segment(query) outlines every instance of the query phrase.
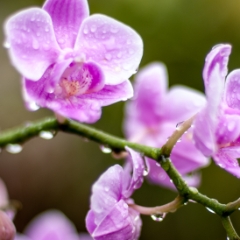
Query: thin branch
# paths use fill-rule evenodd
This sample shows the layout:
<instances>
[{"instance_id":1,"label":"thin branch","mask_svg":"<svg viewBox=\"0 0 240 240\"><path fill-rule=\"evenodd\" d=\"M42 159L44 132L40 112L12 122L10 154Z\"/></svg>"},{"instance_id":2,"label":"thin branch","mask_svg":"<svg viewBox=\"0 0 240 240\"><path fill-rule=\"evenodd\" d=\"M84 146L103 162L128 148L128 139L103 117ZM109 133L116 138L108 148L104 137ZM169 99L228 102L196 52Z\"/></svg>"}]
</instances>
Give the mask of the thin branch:
<instances>
[{"instance_id":1,"label":"thin branch","mask_svg":"<svg viewBox=\"0 0 240 240\"><path fill-rule=\"evenodd\" d=\"M229 240L240 240L240 238L234 228L231 221L230 217L229 216L227 217L222 217L222 219L221 217L223 226L225 229Z\"/></svg>"},{"instance_id":2,"label":"thin branch","mask_svg":"<svg viewBox=\"0 0 240 240\"><path fill-rule=\"evenodd\" d=\"M112 149L114 152L118 153L125 150L126 145L127 146L139 152L152 159L160 161L161 165L175 185L180 195L186 199L186 200L191 199L207 207L220 216L226 216L231 214L233 210L226 207L226 205L220 203L216 200L199 193L197 189L189 187L169 159L165 157L171 148L172 147L166 147L167 150L162 151L158 148L154 148L131 142L125 140L105 133L94 128L71 120L66 120L60 124L56 118L52 117L53 118L48 118L15 128L10 130L4 131L0 133L0 147L5 147L9 144L21 144L30 139L39 135L43 131L61 131L78 135L98 143ZM171 140L171 144L186 131L187 127L191 126L192 119L183 123L177 136L174 132L173 137L174 141ZM169 143L164 146L170 146Z\"/></svg>"},{"instance_id":3,"label":"thin branch","mask_svg":"<svg viewBox=\"0 0 240 240\"><path fill-rule=\"evenodd\" d=\"M180 196L177 197L177 198L173 200L173 201L161 206L153 207L144 207L139 205L133 204L129 204L130 207L142 214L147 215L161 214L165 213L174 212L184 204L184 198Z\"/></svg>"},{"instance_id":4,"label":"thin branch","mask_svg":"<svg viewBox=\"0 0 240 240\"><path fill-rule=\"evenodd\" d=\"M194 116L187 120L177 125L176 129L164 145L162 146L161 151L162 155L166 156L164 157L169 157L173 148L177 142L182 136L191 126L195 118L195 114Z\"/></svg>"}]
</instances>

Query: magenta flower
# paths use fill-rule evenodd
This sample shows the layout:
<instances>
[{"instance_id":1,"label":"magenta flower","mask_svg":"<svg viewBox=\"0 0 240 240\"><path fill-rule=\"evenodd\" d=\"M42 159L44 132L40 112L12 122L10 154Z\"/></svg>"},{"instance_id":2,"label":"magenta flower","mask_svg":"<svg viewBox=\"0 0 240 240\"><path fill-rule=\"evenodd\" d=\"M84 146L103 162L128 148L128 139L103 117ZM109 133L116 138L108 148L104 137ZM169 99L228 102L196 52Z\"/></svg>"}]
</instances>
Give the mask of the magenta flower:
<instances>
[{"instance_id":1,"label":"magenta flower","mask_svg":"<svg viewBox=\"0 0 240 240\"><path fill-rule=\"evenodd\" d=\"M95 182L92 188L91 205L91 209L88 213L86 219L86 226L93 239L98 240L108 240L112 239L117 240L135 240L139 238L142 223L138 212L128 206L128 203L133 203L133 201L130 197L134 191L142 185L143 179L143 173L144 169L143 160L139 154L128 148L126 148L130 155L129 160L123 169L120 165L114 165L101 175L99 179ZM133 175L131 177L131 171L133 171Z\"/></svg>"},{"instance_id":2,"label":"magenta flower","mask_svg":"<svg viewBox=\"0 0 240 240\"><path fill-rule=\"evenodd\" d=\"M16 240L89 240L93 239L88 235L86 234L82 234L78 235L76 230L73 224L69 221L65 215L60 212L56 210L51 210L43 213L38 216L33 220L31 222L26 229L23 235L18 234L15 239Z\"/></svg>"},{"instance_id":3,"label":"magenta flower","mask_svg":"<svg viewBox=\"0 0 240 240\"><path fill-rule=\"evenodd\" d=\"M205 101L204 97L201 93L189 88L181 86L174 86L167 93L167 86L168 82L166 69L164 65L160 63L152 63L139 72L136 77L134 89L135 93L135 98L126 106L126 117L124 127L128 140L137 142L154 147L160 147L166 142L168 138L176 129L176 125L196 114L204 105ZM209 162L195 147L192 140L192 129L189 129L183 136L173 149L170 157L175 166L185 179L190 186L197 186L200 181L199 174L188 174L204 166ZM153 182L167 187L174 188L174 186L167 175L156 161L147 158L148 172L149 170L148 178Z\"/></svg>"},{"instance_id":4,"label":"magenta flower","mask_svg":"<svg viewBox=\"0 0 240 240\"><path fill-rule=\"evenodd\" d=\"M23 76L23 93L26 105L31 110L36 110L38 106L49 108L61 115L84 122L94 122L100 118L101 112L101 107L123 100L130 98L133 94L132 87L128 79L136 70L142 57L143 47L142 41L139 35L131 28L109 17L103 15L97 14L89 16L89 12L88 5L86 0L47 0L42 9L38 8L32 8L19 12L8 19L5 25L6 41L6 46L9 47L9 53L13 64Z\"/></svg>"},{"instance_id":5,"label":"magenta flower","mask_svg":"<svg viewBox=\"0 0 240 240\"><path fill-rule=\"evenodd\" d=\"M240 178L240 168L237 160L240 156L240 83L239 85L240 77L240 69L231 72L225 80L228 71L227 67L229 56L231 52L231 46L227 44L221 44L213 48L211 52L207 55L203 73L203 80L204 80L207 102L205 106L197 116L194 125L194 139L197 147L201 152L207 156L212 156L216 163L227 171Z\"/></svg>"}]
</instances>

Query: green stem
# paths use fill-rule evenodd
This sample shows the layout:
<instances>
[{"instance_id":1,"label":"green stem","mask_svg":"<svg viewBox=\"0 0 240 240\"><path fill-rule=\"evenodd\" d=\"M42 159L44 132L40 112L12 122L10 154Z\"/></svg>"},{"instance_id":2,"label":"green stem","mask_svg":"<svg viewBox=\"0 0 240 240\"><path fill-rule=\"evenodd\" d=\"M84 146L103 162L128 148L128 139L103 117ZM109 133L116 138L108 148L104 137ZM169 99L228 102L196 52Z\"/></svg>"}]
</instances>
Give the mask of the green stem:
<instances>
[{"instance_id":1,"label":"green stem","mask_svg":"<svg viewBox=\"0 0 240 240\"><path fill-rule=\"evenodd\" d=\"M230 217L229 216L227 217L222 217L222 219L221 217L223 226L225 229L229 240L240 240L240 238L236 232L232 224Z\"/></svg>"},{"instance_id":2,"label":"green stem","mask_svg":"<svg viewBox=\"0 0 240 240\"><path fill-rule=\"evenodd\" d=\"M169 150L171 146L167 147L165 152L158 148L154 148L131 142L125 140L105 133L94 128L71 120L66 120L62 123L59 123L56 118L53 117L34 122L30 124L9 130L1 132L0 135L0 147L4 147L10 144L22 144L26 141L36 136L38 136L41 131L56 131L60 130L67 133L72 133L83 137L96 142L102 145L105 145L111 149L116 152L125 151L125 147L127 146L139 152L152 159L154 159L160 162L163 169L164 169L175 185L179 193L183 198L187 200L191 199L197 202L210 209L220 216L227 216L231 214L235 209L227 207L227 205L219 203L217 200L208 197L198 192L198 190L194 188L188 186L174 166L169 159L164 157L169 154ZM181 135L186 129L184 128L190 126L187 121L183 126L181 124ZM176 137L177 136L173 135L175 140L172 142L176 141ZM177 133L179 138L179 133Z\"/></svg>"}]
</instances>

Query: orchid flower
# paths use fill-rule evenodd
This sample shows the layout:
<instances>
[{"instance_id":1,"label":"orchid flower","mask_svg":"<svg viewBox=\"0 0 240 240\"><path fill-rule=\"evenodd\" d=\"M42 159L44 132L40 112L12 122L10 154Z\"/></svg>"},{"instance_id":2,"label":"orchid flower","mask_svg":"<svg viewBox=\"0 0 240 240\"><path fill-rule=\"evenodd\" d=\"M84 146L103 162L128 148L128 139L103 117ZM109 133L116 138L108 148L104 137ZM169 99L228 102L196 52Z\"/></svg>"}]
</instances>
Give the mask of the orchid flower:
<instances>
[{"instance_id":1,"label":"orchid flower","mask_svg":"<svg viewBox=\"0 0 240 240\"><path fill-rule=\"evenodd\" d=\"M136 75L134 88L135 94L135 98L126 105L126 115L124 128L127 138L132 141L159 148L166 142L168 138L176 129L176 125L196 114L205 104L205 98L200 92L183 86L175 86L170 88L169 92L167 92L168 79L166 67L161 63L156 62L148 65ZM170 158L177 169L190 186L197 186L200 182L200 177L198 174L188 175L195 171L209 163L208 159L201 154L195 147L192 140L192 129L189 129L182 137L173 149ZM146 158L146 162L148 167L148 179L154 183L171 188L175 188L167 175L160 165L151 159Z\"/></svg>"},{"instance_id":2,"label":"orchid flower","mask_svg":"<svg viewBox=\"0 0 240 240\"><path fill-rule=\"evenodd\" d=\"M99 179L95 182L92 188L92 192L90 208L91 208L86 217L86 226L93 239L98 240L108 240L112 239L117 240L135 240L139 238L142 223L138 212L131 208L128 204L132 204L133 200L129 198L136 189L141 187L143 180L143 176L144 166L142 157L140 155L129 148L126 148L130 156L124 168L119 165L114 165L101 175ZM132 170L132 176L130 175Z\"/></svg>"},{"instance_id":3,"label":"orchid flower","mask_svg":"<svg viewBox=\"0 0 240 240\"><path fill-rule=\"evenodd\" d=\"M205 86L205 90L207 99L207 103L197 116L194 125L194 139L197 147L205 156L211 156L218 165L238 178L240 177L240 168L237 160L240 156L240 83L240 69L232 71L224 81L228 71L227 67L229 56L231 52L231 46L227 44L220 44L213 48L207 56L203 72L203 78Z\"/></svg>"},{"instance_id":4,"label":"orchid flower","mask_svg":"<svg viewBox=\"0 0 240 240\"><path fill-rule=\"evenodd\" d=\"M131 28L109 17L100 14L96 14L89 16L89 10L87 0L47 0L42 8L30 8L19 12L12 16L6 21L5 26L6 41L5 46L9 49L9 53L12 63L23 76L23 95L26 103L26 107L30 110L36 110L40 107L46 107L63 116L75 119L79 121L91 123L97 121L101 115L101 107L132 97L133 93L132 86L128 79L131 75L135 73L141 59L143 51L143 44L139 35Z\"/></svg>"},{"instance_id":5,"label":"orchid flower","mask_svg":"<svg viewBox=\"0 0 240 240\"><path fill-rule=\"evenodd\" d=\"M64 214L56 210L50 210L43 213L38 216L33 220L30 223L27 227L23 235L19 234L16 236L15 240L89 240L93 239L88 235L86 234L82 234L78 235L76 230L74 226L67 218Z\"/></svg>"}]
</instances>

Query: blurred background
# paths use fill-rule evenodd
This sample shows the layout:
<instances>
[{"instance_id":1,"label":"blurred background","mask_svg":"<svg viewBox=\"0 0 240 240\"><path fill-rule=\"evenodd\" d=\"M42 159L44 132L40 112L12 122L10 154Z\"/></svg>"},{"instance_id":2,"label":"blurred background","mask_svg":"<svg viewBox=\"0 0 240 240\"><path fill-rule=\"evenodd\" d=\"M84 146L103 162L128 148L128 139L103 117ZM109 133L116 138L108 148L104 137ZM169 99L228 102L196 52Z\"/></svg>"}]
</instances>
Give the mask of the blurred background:
<instances>
[{"instance_id":1,"label":"blurred background","mask_svg":"<svg viewBox=\"0 0 240 240\"><path fill-rule=\"evenodd\" d=\"M197 0L193 1L185 0L113 0L89 0L90 9L91 13L102 13L115 18L133 27L143 38L145 51L141 64L143 66L152 61L163 61L168 67L170 85L183 84L203 91L202 72L205 56L213 46L219 43L231 43L233 47L233 52L230 59L229 70L240 68L240 1L234 0ZM91 186L101 173L117 161L101 152L97 144L85 141L79 137L59 132L52 140L44 140L40 138L35 138L24 144L22 152L14 155L2 150L0 157L0 176L5 182L9 191L10 198L22 201L23 208L17 215L15 223L19 232L23 231L28 222L37 214L45 210L54 208L63 211L76 226L79 232L86 232L84 219L89 208L89 198L91 190ZM176 239L180 240L193 239L197 240L220 239L227 239L219 218L205 209L200 205L191 203L165 218L163 222L154 222L150 217L142 216L143 224L141 240L154 239ZM20 76L10 64L6 49L0 47L0 129L3 130L24 123L52 115L50 111L42 109L36 112L29 112L25 110L21 95ZM212 164L207 168L202 170L202 184L199 191L224 203L240 198L240 181L216 166ZM175 198L176 193L145 182L140 190L136 191L133 197L138 204L149 206L161 205ZM94 125L98 128L119 136L123 136L122 127L124 104L119 103L103 109L102 119ZM7 16L21 9L32 6L39 6L43 5L43 0L0 0L0 21L2 25ZM240 213L233 213L232 218L236 228L240 234ZM0 43L4 43L4 37L1 30L0 35Z\"/></svg>"}]
</instances>

